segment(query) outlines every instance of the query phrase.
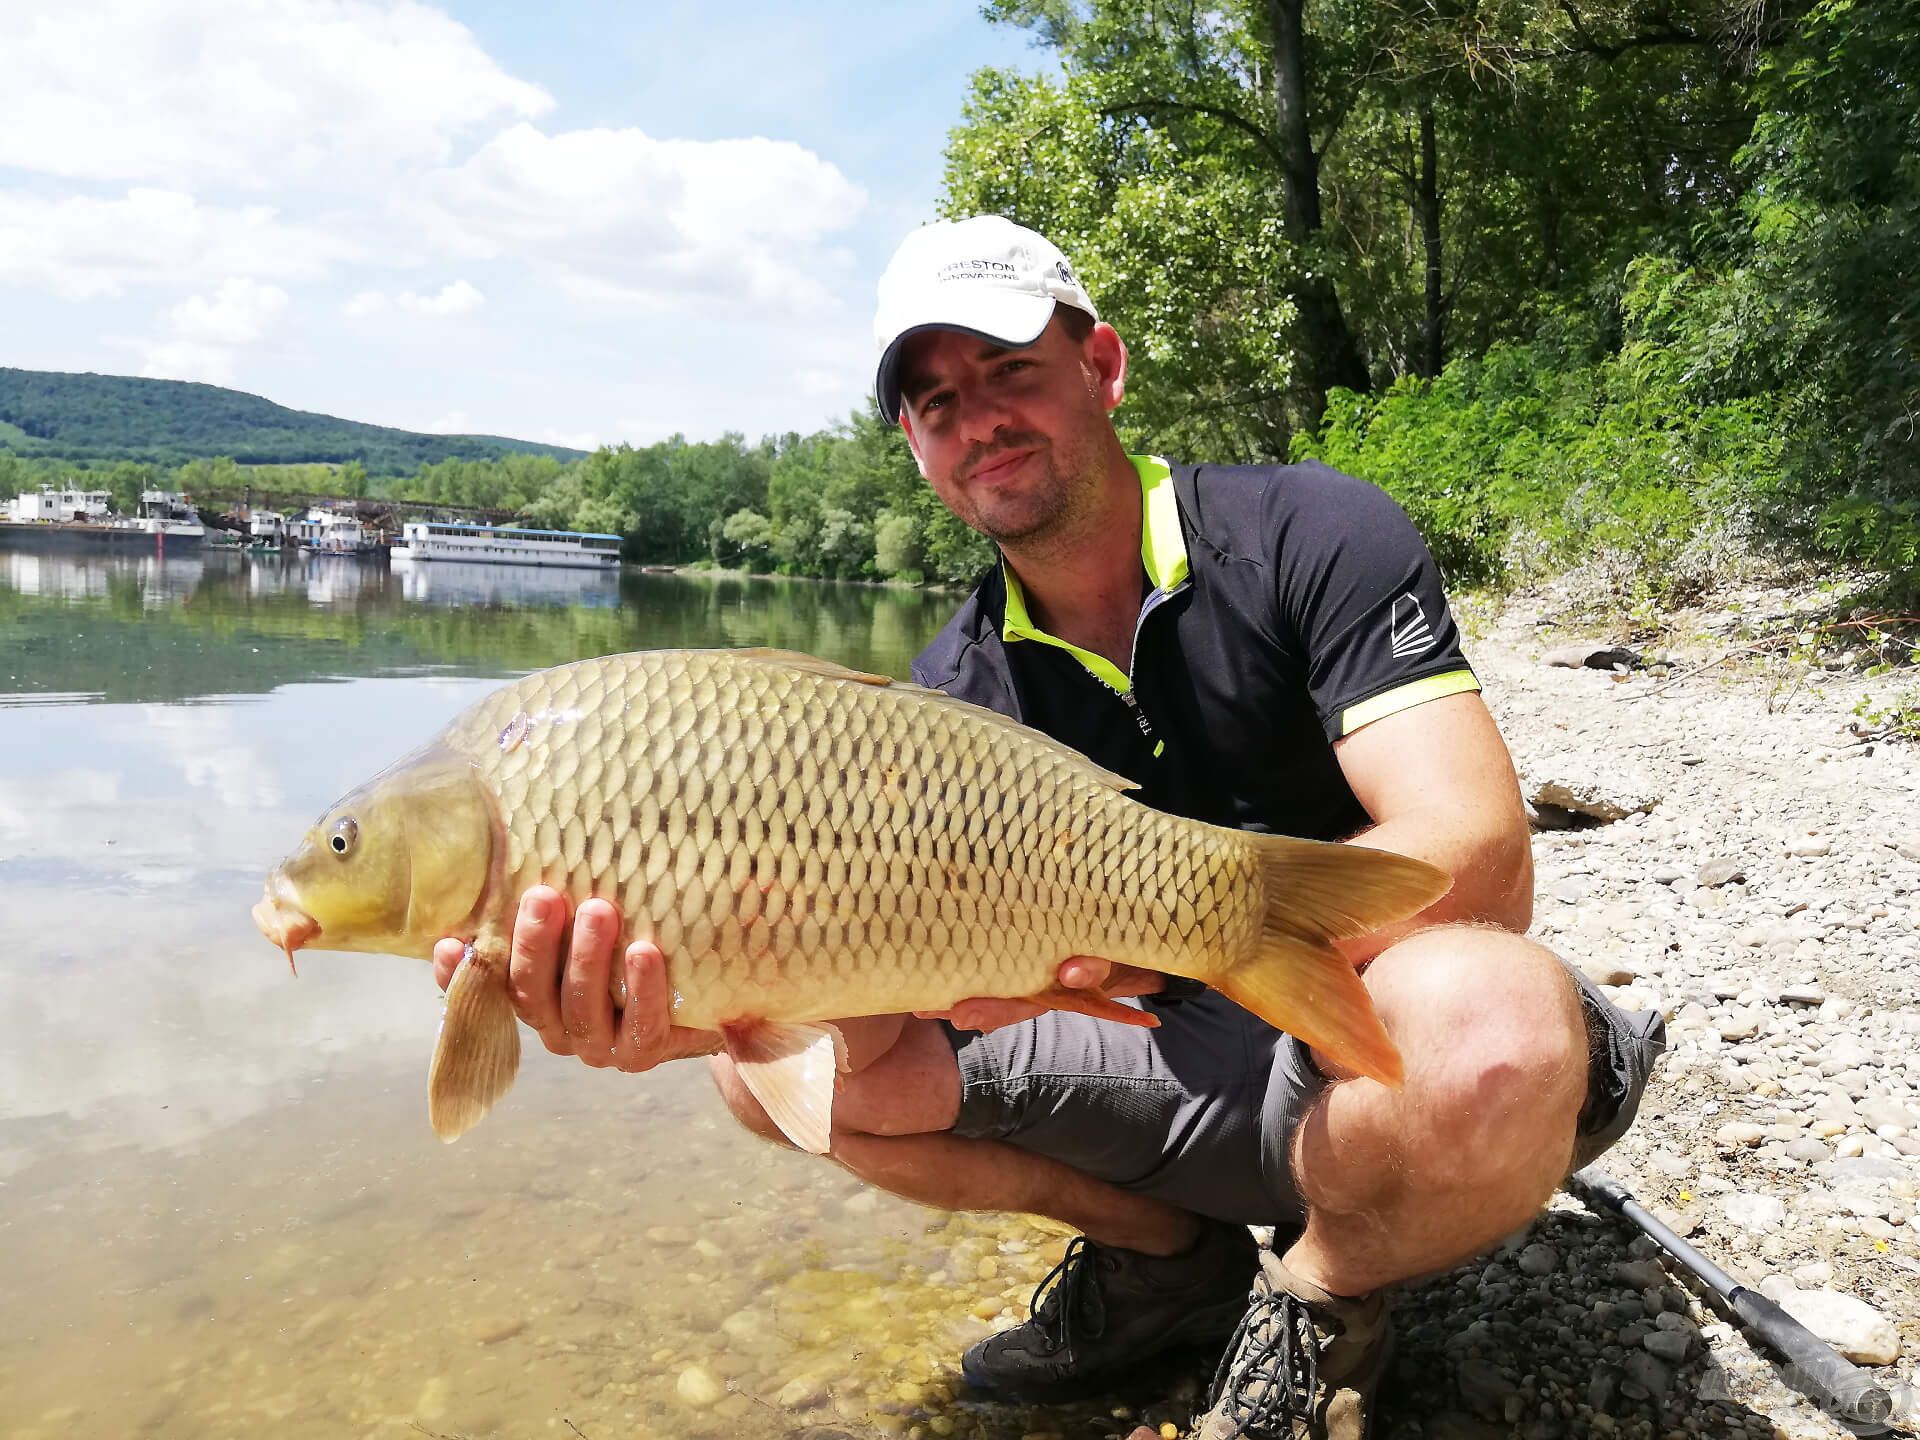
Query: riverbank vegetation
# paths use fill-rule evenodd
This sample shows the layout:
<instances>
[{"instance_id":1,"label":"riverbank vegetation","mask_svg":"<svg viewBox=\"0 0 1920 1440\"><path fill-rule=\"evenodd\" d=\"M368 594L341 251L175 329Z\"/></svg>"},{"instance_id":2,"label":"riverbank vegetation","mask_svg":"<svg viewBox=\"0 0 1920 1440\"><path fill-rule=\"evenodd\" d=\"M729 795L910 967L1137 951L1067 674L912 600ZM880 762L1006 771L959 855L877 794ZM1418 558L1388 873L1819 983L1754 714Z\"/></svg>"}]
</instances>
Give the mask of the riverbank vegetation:
<instances>
[{"instance_id":1,"label":"riverbank vegetation","mask_svg":"<svg viewBox=\"0 0 1920 1440\"><path fill-rule=\"evenodd\" d=\"M1920 20L1911 7L1850 0L1393 0L1243 0L1208 8L1123 0L989 0L989 21L1026 30L1049 63L1038 73L990 70L977 75L946 154L945 212L1000 211L1058 240L1133 351L1130 395L1118 418L1132 446L1206 461L1315 456L1384 485L1412 512L1455 581L1500 583L1598 556L1629 590L1655 595L1698 587L1732 551L1763 547L1876 570L1911 597L1920 574ZM633 561L709 563L835 577L962 581L989 557L931 498L900 441L869 407L817 434L617 447L583 457L454 458L353 482L367 493L518 510L538 524L619 532ZM109 468L123 488L139 470Z\"/></svg>"}]
</instances>

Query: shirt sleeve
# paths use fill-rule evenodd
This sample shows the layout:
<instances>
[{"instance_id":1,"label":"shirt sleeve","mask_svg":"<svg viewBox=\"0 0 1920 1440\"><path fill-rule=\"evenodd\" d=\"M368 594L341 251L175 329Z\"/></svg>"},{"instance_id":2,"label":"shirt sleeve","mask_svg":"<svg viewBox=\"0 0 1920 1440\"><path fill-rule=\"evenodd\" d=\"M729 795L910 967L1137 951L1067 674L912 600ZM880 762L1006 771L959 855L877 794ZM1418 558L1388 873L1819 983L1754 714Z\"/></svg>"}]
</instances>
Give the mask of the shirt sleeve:
<instances>
[{"instance_id":1,"label":"shirt sleeve","mask_svg":"<svg viewBox=\"0 0 1920 1440\"><path fill-rule=\"evenodd\" d=\"M1317 464L1294 466L1279 498L1278 607L1301 647L1316 713L1330 742L1373 721L1435 699L1481 688L1460 647L1459 635L1433 558L1408 517L1384 490Z\"/></svg>"}]
</instances>

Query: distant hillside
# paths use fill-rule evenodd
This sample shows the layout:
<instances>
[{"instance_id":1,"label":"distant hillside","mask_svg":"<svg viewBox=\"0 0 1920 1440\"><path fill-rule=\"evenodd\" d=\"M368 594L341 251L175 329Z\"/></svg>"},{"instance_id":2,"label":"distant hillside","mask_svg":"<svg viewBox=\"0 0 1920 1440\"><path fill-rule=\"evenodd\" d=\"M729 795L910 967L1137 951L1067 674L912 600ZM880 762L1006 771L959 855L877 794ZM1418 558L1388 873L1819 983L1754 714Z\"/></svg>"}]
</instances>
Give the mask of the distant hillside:
<instances>
[{"instance_id":1,"label":"distant hillside","mask_svg":"<svg viewBox=\"0 0 1920 1440\"><path fill-rule=\"evenodd\" d=\"M361 462L371 475L410 474L421 465L448 459L490 459L513 453L541 453L565 460L581 457L580 450L492 436L423 434L289 409L253 395L206 384L94 374L44 372L0 367L0 452L88 463L134 460L172 466L191 459L225 456L244 464Z\"/></svg>"}]
</instances>

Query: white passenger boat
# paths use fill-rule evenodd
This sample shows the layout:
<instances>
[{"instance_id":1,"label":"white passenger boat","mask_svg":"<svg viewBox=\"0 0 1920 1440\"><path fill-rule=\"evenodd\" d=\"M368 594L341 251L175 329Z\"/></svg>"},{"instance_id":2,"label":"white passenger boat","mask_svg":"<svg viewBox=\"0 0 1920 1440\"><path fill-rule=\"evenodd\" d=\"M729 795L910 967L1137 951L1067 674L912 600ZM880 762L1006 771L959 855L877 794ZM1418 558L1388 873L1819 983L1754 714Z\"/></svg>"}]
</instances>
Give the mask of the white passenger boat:
<instances>
[{"instance_id":1,"label":"white passenger boat","mask_svg":"<svg viewBox=\"0 0 1920 1440\"><path fill-rule=\"evenodd\" d=\"M439 561L576 568L610 571L618 569L621 539L619 535L486 526L435 521L405 523L401 541L393 545L390 558L396 563L418 563Z\"/></svg>"}]
</instances>

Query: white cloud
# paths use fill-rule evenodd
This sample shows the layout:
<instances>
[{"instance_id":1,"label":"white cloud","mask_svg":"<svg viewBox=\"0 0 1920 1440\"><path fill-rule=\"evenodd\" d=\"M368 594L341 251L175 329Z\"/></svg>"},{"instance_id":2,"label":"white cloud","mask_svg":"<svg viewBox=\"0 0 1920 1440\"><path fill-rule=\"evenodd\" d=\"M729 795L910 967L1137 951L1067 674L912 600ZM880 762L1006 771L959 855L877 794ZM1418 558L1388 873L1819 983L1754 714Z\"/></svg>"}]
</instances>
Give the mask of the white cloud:
<instances>
[{"instance_id":1,"label":"white cloud","mask_svg":"<svg viewBox=\"0 0 1920 1440\"><path fill-rule=\"evenodd\" d=\"M117 295L132 285L194 285L233 275L280 278L311 278L357 252L352 243L309 226L282 221L270 206L208 206L179 191L134 187L122 198L100 199L83 196L49 198L17 191L0 191L0 283L49 290L64 299L92 299Z\"/></svg>"},{"instance_id":2,"label":"white cloud","mask_svg":"<svg viewBox=\"0 0 1920 1440\"><path fill-rule=\"evenodd\" d=\"M597 449L600 443L596 432L589 430L569 431L553 427L542 427L531 437L541 443L588 451Z\"/></svg>"},{"instance_id":3,"label":"white cloud","mask_svg":"<svg viewBox=\"0 0 1920 1440\"><path fill-rule=\"evenodd\" d=\"M424 295L410 291L401 291L390 297L380 291L366 291L356 294L344 308L346 314L355 319L384 313L393 307L409 313L433 316L453 316L467 314L479 309L486 301L482 292L465 280L460 279L449 283L434 295Z\"/></svg>"},{"instance_id":4,"label":"white cloud","mask_svg":"<svg viewBox=\"0 0 1920 1440\"><path fill-rule=\"evenodd\" d=\"M7 83L0 87L0 164L77 179L278 183L291 174L323 172L336 182L364 184L393 162L443 163L457 137L491 121L544 114L555 103L546 90L505 73L464 26L439 10L408 0L20 0L0 6L0 53L7 57Z\"/></svg>"},{"instance_id":5,"label":"white cloud","mask_svg":"<svg viewBox=\"0 0 1920 1440\"><path fill-rule=\"evenodd\" d=\"M560 286L577 297L661 306L692 299L704 304L728 301L801 312L830 303L827 279L845 267L827 238L853 224L866 202L865 192L831 163L797 143L759 138L713 141L657 139L637 129L571 131L550 136L524 122L504 130L461 166L442 173L432 187L429 217L445 246L487 257L514 256L551 271Z\"/></svg>"},{"instance_id":6,"label":"white cloud","mask_svg":"<svg viewBox=\"0 0 1920 1440\"><path fill-rule=\"evenodd\" d=\"M225 281L212 296L193 296L173 307L168 316L168 335L148 347L142 373L148 377L197 380L226 385L233 377L235 352L266 337L288 304L286 291L242 276Z\"/></svg>"},{"instance_id":7,"label":"white cloud","mask_svg":"<svg viewBox=\"0 0 1920 1440\"><path fill-rule=\"evenodd\" d=\"M439 434L462 434L473 433L468 415L462 410L454 409L419 427L424 433Z\"/></svg>"}]
</instances>

